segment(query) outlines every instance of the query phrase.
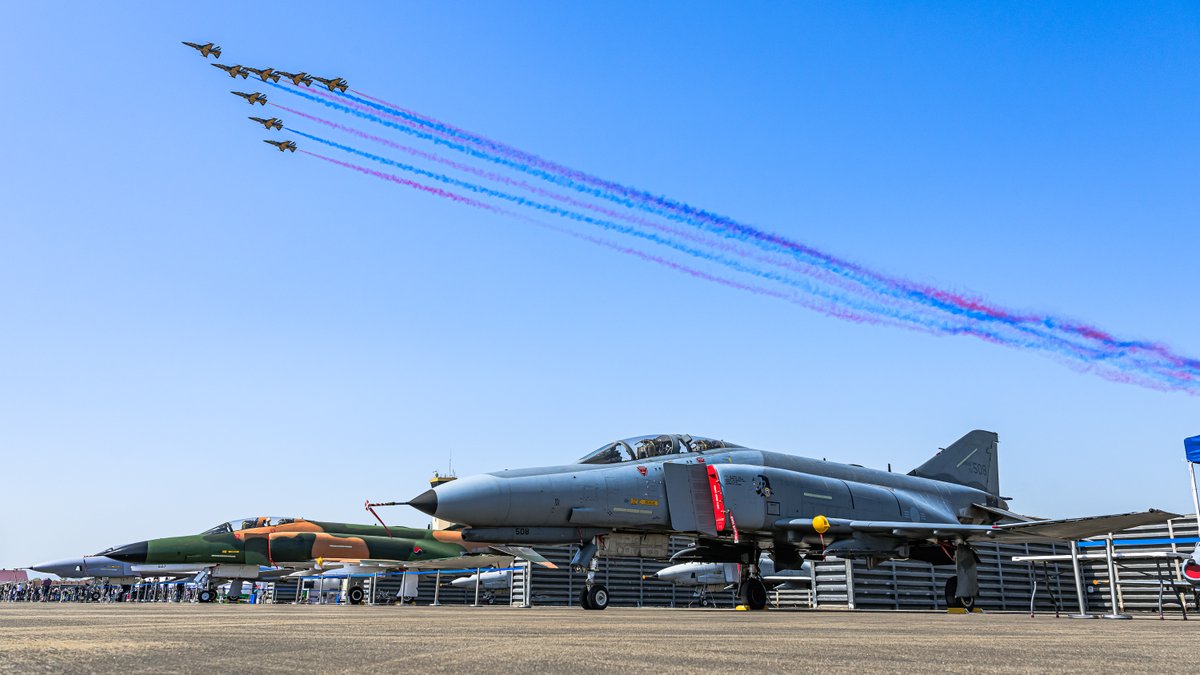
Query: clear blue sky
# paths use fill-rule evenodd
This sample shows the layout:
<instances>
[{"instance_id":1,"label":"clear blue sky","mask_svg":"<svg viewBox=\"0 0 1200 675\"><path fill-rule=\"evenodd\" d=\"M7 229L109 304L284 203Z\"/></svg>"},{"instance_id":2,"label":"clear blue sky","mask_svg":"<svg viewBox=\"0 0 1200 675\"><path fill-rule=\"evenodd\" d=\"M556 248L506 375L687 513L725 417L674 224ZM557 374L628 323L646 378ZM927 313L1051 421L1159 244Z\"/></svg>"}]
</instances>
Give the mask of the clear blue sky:
<instances>
[{"instance_id":1,"label":"clear blue sky","mask_svg":"<svg viewBox=\"0 0 1200 675\"><path fill-rule=\"evenodd\" d=\"M568 461L613 438L666 431L715 436L752 446L907 470L973 427L1001 433L1001 488L1020 512L1061 516L1144 508L1191 510L1180 439L1200 432L1199 399L1105 381L1022 351L828 319L782 302L719 287L556 234L392 186L266 146L246 115L267 112L228 95L232 81L178 42L215 40L232 62L345 76L353 87L581 169L709 208L880 269L1022 309L1052 311L1200 356L1196 260L1200 244L1200 9L1190 3L679 4L435 3L331 8L326 4L168 6L23 3L8 9L0 33L6 56L0 247L0 481L0 566L24 565L150 537L195 532L222 520L258 513L365 522L363 499L408 499L452 456L458 474ZM419 512L392 508L389 522L422 524Z\"/></svg>"}]
</instances>

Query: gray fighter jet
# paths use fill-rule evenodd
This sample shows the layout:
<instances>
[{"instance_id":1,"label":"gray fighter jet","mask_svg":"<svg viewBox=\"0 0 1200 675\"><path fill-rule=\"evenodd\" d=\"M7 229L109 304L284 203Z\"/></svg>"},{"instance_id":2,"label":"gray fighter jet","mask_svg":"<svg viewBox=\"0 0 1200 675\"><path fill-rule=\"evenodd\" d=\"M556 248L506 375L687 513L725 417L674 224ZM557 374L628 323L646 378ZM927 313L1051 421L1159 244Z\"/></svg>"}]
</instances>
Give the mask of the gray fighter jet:
<instances>
[{"instance_id":1,"label":"gray fighter jet","mask_svg":"<svg viewBox=\"0 0 1200 675\"><path fill-rule=\"evenodd\" d=\"M588 571L580 604L589 609L606 608L608 591L595 581L598 555L666 558L670 533L695 535L697 544L678 560L741 563L740 597L752 609L764 608L768 596L757 561L766 549L780 569L797 569L804 559L863 558L870 564L903 557L957 567L945 590L950 605L971 606L978 591L977 556L971 546L972 540L1040 541L1084 538L1166 520L1174 515L1154 510L1121 515L1053 520L1034 519L1013 513L1000 495L997 457L998 435L975 429L908 474L752 449L713 439L668 434L634 438L606 444L574 464L496 472L456 480L427 491L407 502L424 513L467 526L462 532L464 541L515 544L582 544L571 565L574 572Z\"/></svg>"}]
</instances>

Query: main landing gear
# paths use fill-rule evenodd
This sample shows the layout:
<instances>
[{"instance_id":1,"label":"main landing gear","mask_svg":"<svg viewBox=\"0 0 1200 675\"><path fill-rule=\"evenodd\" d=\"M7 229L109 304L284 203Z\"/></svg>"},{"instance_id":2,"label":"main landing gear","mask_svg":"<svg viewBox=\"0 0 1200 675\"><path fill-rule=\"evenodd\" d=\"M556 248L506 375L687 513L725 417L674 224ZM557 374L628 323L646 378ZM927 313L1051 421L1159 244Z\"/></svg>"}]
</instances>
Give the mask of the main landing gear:
<instances>
[{"instance_id":1,"label":"main landing gear","mask_svg":"<svg viewBox=\"0 0 1200 675\"><path fill-rule=\"evenodd\" d=\"M609 604L609 593L603 584L596 583L595 576L599 566L596 555L598 550L598 537L595 537L588 543L581 547L572 559L571 564L572 571L579 572L586 570L585 588L580 593L580 605L586 610L605 610Z\"/></svg>"},{"instance_id":2,"label":"main landing gear","mask_svg":"<svg viewBox=\"0 0 1200 675\"><path fill-rule=\"evenodd\" d=\"M969 610L974 609L978 588L978 577L977 568L979 559L975 551L966 543L962 542L957 544L955 551L956 576L948 579L945 588L945 597L948 608L963 608Z\"/></svg>"},{"instance_id":3,"label":"main landing gear","mask_svg":"<svg viewBox=\"0 0 1200 675\"><path fill-rule=\"evenodd\" d=\"M748 574L739 585L738 592L739 600L748 608L752 610L760 610L765 609L768 601L768 594L766 585L756 572L751 575Z\"/></svg>"},{"instance_id":4,"label":"main landing gear","mask_svg":"<svg viewBox=\"0 0 1200 675\"><path fill-rule=\"evenodd\" d=\"M355 605L359 605L363 603L365 598L365 592L362 586L354 585L349 588L347 592L347 598L350 604Z\"/></svg>"}]
</instances>

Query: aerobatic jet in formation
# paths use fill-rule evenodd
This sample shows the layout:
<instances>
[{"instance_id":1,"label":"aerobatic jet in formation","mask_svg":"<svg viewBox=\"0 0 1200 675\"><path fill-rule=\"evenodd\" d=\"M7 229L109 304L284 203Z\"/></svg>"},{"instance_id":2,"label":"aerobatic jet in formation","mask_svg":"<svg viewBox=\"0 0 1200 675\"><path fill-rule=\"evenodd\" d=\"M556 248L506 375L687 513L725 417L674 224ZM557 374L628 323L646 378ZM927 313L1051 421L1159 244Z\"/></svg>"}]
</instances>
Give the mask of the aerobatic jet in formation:
<instances>
[{"instance_id":1,"label":"aerobatic jet in formation","mask_svg":"<svg viewBox=\"0 0 1200 675\"><path fill-rule=\"evenodd\" d=\"M312 521L301 518L284 518L260 516L221 523L200 534L147 540L109 549L102 554L118 561L160 570L162 575L174 573L208 573L213 577L236 579L230 594L241 594L241 580L261 579L265 572L263 566L272 566L271 575L310 576L332 571L351 576L398 570L482 568L510 566L514 558L521 558L548 568L556 566L531 549L465 543L456 531ZM364 598L363 586L352 585L347 594L351 604L360 604ZM216 589L203 578L197 580L210 592ZM199 597L203 603L214 597L203 592Z\"/></svg>"},{"instance_id":2,"label":"aerobatic jet in formation","mask_svg":"<svg viewBox=\"0 0 1200 675\"><path fill-rule=\"evenodd\" d=\"M230 92L244 98L252 105L256 103L265 106L267 98L264 94L257 92L251 93L247 93L235 91Z\"/></svg>"},{"instance_id":3,"label":"aerobatic jet in formation","mask_svg":"<svg viewBox=\"0 0 1200 675\"><path fill-rule=\"evenodd\" d=\"M302 71L296 74L276 70L275 73L287 79L291 80L294 85L300 85L302 84L307 87L313 83L313 77Z\"/></svg>"},{"instance_id":4,"label":"aerobatic jet in formation","mask_svg":"<svg viewBox=\"0 0 1200 675\"><path fill-rule=\"evenodd\" d=\"M327 79L313 76L309 76L314 80L323 84L331 91L338 90L345 92L348 87L347 81L342 78L338 77Z\"/></svg>"},{"instance_id":5,"label":"aerobatic jet in formation","mask_svg":"<svg viewBox=\"0 0 1200 675\"><path fill-rule=\"evenodd\" d=\"M211 65L223 70L232 77L235 78L240 75L245 80L248 76L247 69L240 65L228 66L214 63L209 65Z\"/></svg>"},{"instance_id":6,"label":"aerobatic jet in formation","mask_svg":"<svg viewBox=\"0 0 1200 675\"><path fill-rule=\"evenodd\" d=\"M277 147L280 152L287 150L289 150L294 153L297 148L295 141L278 141L264 140L264 142Z\"/></svg>"},{"instance_id":7,"label":"aerobatic jet in formation","mask_svg":"<svg viewBox=\"0 0 1200 675\"><path fill-rule=\"evenodd\" d=\"M221 55L221 48L210 42L202 45L185 41L181 43L184 44L199 51L203 58L207 58L211 53L215 59L219 59Z\"/></svg>"},{"instance_id":8,"label":"aerobatic jet in formation","mask_svg":"<svg viewBox=\"0 0 1200 675\"><path fill-rule=\"evenodd\" d=\"M276 82L278 82L280 78L280 74L276 73L273 68L258 69L247 67L243 67L244 70L261 78L263 82L270 80Z\"/></svg>"},{"instance_id":9,"label":"aerobatic jet in formation","mask_svg":"<svg viewBox=\"0 0 1200 675\"><path fill-rule=\"evenodd\" d=\"M269 130L273 128L277 130L282 130L283 126L282 121L277 118L264 119L251 116L248 118L262 125Z\"/></svg>"},{"instance_id":10,"label":"aerobatic jet in formation","mask_svg":"<svg viewBox=\"0 0 1200 675\"><path fill-rule=\"evenodd\" d=\"M407 502L429 515L466 526L460 531L464 541L501 544L580 544L571 568L587 575L579 603L588 609L605 609L608 592L596 579L598 556L666 558L672 533L694 536L696 544L670 558L674 561L740 563L739 597L750 609L764 608L768 590L758 560L767 551L779 570L799 568L804 560L860 558L870 564L904 558L957 567L944 589L948 605L971 607L979 591L974 541L1030 542L1082 539L1167 520L1174 514L1157 511L1053 520L1029 518L1009 511L1006 498L1000 496L997 456L998 434L975 429L907 474L748 448L718 440L671 434L634 438L609 443L572 464L502 471L463 478L436 486Z\"/></svg>"}]
</instances>

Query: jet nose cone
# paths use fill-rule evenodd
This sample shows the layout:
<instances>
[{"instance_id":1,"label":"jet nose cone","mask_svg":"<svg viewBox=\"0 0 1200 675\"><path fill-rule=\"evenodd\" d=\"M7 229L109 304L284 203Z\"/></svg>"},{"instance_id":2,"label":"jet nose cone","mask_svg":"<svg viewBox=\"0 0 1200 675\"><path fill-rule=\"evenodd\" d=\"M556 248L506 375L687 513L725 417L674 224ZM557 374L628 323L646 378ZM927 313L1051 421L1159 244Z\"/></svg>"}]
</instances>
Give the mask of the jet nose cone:
<instances>
[{"instance_id":1,"label":"jet nose cone","mask_svg":"<svg viewBox=\"0 0 1200 675\"><path fill-rule=\"evenodd\" d=\"M148 548L147 542L143 541L113 548L104 552L104 556L123 562L134 564L146 563Z\"/></svg>"},{"instance_id":2,"label":"jet nose cone","mask_svg":"<svg viewBox=\"0 0 1200 675\"><path fill-rule=\"evenodd\" d=\"M82 562L78 559L65 559L63 560L49 561L38 563L29 567L28 569L46 574L54 574L60 576L67 576L69 573L77 571L76 569Z\"/></svg>"},{"instance_id":3,"label":"jet nose cone","mask_svg":"<svg viewBox=\"0 0 1200 675\"><path fill-rule=\"evenodd\" d=\"M437 494L433 489L429 489L408 502L409 505L417 509L430 516L436 516L438 507L438 498Z\"/></svg>"},{"instance_id":4,"label":"jet nose cone","mask_svg":"<svg viewBox=\"0 0 1200 675\"><path fill-rule=\"evenodd\" d=\"M431 516L455 523L474 526L503 524L503 519L509 515L510 505L510 490L507 481L491 475L484 474L469 477L442 484L417 496L408 504Z\"/></svg>"}]
</instances>

